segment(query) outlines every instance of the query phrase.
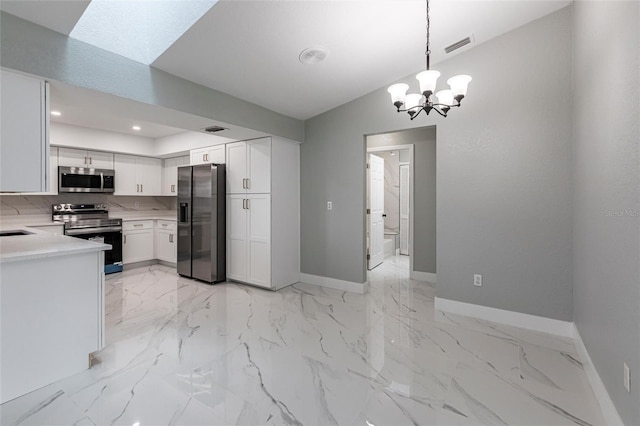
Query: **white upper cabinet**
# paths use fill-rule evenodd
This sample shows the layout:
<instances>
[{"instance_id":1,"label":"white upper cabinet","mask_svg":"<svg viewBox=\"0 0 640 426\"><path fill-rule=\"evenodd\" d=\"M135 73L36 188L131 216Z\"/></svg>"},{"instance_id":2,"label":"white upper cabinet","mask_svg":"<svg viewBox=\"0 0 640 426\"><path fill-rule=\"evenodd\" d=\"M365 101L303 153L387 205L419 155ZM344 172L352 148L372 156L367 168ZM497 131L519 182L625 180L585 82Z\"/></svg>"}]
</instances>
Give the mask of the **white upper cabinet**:
<instances>
[{"instance_id":1,"label":"white upper cabinet","mask_svg":"<svg viewBox=\"0 0 640 426\"><path fill-rule=\"evenodd\" d=\"M206 164L210 163L217 164L225 164L225 144L218 145L194 150L191 150L190 155L191 160L189 164L193 165Z\"/></svg>"},{"instance_id":2,"label":"white upper cabinet","mask_svg":"<svg viewBox=\"0 0 640 426\"><path fill-rule=\"evenodd\" d=\"M133 156L120 154L115 154L114 164L115 174L115 191L114 195L146 195L153 196L162 195L161 191L162 169L162 160L154 158Z\"/></svg>"},{"instance_id":3,"label":"white upper cabinet","mask_svg":"<svg viewBox=\"0 0 640 426\"><path fill-rule=\"evenodd\" d=\"M184 156L182 157L177 157L165 159L163 164L162 187L161 195L173 196L177 195L177 168L181 166L185 166L189 165L190 156Z\"/></svg>"},{"instance_id":4,"label":"white upper cabinet","mask_svg":"<svg viewBox=\"0 0 640 426\"><path fill-rule=\"evenodd\" d=\"M262 138L260 139L230 143L226 145L227 174L227 193L270 193L271 189L271 138Z\"/></svg>"},{"instance_id":5,"label":"white upper cabinet","mask_svg":"<svg viewBox=\"0 0 640 426\"><path fill-rule=\"evenodd\" d=\"M49 111L48 84L42 80L2 70L0 76L0 192L47 192L50 177L48 147L49 149Z\"/></svg>"},{"instance_id":6,"label":"white upper cabinet","mask_svg":"<svg viewBox=\"0 0 640 426\"><path fill-rule=\"evenodd\" d=\"M59 147L59 160L58 162L60 166L71 167L91 168L98 169L114 169L114 154L105 152L93 151L78 149L67 148Z\"/></svg>"}]
</instances>

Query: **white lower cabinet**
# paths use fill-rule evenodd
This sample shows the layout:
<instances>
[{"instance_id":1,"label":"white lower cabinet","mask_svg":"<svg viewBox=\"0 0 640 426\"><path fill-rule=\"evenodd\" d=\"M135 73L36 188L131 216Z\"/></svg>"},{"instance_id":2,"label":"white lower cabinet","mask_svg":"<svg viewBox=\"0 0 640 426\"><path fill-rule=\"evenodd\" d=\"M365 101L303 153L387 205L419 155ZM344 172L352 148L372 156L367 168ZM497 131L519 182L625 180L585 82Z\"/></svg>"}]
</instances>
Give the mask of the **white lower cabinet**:
<instances>
[{"instance_id":1,"label":"white lower cabinet","mask_svg":"<svg viewBox=\"0 0 640 426\"><path fill-rule=\"evenodd\" d=\"M153 220L140 220L138 221L129 221L123 222L123 242L122 246L123 262L125 265L137 262L152 260L155 258L154 247L154 231Z\"/></svg>"},{"instance_id":2,"label":"white lower cabinet","mask_svg":"<svg viewBox=\"0 0 640 426\"><path fill-rule=\"evenodd\" d=\"M176 236L177 223L173 221L158 220L156 224L155 233L155 257L156 259L171 263L176 263L177 259L177 234Z\"/></svg>"},{"instance_id":3,"label":"white lower cabinet","mask_svg":"<svg viewBox=\"0 0 640 426\"><path fill-rule=\"evenodd\" d=\"M228 258L227 273L228 278L271 289L271 198L269 194L233 194L227 196L227 254Z\"/></svg>"}]
</instances>

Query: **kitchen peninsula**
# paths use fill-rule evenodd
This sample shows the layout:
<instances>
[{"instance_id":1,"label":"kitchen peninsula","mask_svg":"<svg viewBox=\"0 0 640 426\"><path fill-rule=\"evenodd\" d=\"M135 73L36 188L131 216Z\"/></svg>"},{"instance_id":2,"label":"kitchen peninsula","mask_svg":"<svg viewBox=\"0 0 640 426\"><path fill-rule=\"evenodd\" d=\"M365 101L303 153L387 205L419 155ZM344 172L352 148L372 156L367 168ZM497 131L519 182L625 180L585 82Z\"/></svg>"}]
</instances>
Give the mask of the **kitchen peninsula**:
<instances>
[{"instance_id":1,"label":"kitchen peninsula","mask_svg":"<svg viewBox=\"0 0 640 426\"><path fill-rule=\"evenodd\" d=\"M12 227L0 231L0 308L0 404L80 371L89 368L89 355L103 347L104 337L104 251L109 249L110 245L54 234L33 228L21 227Z\"/></svg>"}]
</instances>

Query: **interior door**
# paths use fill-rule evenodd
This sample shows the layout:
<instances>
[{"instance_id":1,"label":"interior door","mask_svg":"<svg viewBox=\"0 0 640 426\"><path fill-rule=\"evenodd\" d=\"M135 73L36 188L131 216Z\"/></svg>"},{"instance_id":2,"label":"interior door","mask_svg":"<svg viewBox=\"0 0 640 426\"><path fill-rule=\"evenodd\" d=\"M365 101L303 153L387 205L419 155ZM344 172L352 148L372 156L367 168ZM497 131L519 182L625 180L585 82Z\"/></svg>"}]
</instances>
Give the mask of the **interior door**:
<instances>
[{"instance_id":1,"label":"interior door","mask_svg":"<svg viewBox=\"0 0 640 426\"><path fill-rule=\"evenodd\" d=\"M368 268L370 270L381 264L384 259L384 221L383 217L384 209L384 159L373 154L369 154L369 200L370 208L368 217L369 223L369 245Z\"/></svg>"},{"instance_id":2,"label":"interior door","mask_svg":"<svg viewBox=\"0 0 640 426\"><path fill-rule=\"evenodd\" d=\"M400 219L399 229L400 237L400 255L409 255L409 226L410 222L409 220L410 204L409 206L410 192L409 165L407 164L401 164L399 168L400 170Z\"/></svg>"}]
</instances>

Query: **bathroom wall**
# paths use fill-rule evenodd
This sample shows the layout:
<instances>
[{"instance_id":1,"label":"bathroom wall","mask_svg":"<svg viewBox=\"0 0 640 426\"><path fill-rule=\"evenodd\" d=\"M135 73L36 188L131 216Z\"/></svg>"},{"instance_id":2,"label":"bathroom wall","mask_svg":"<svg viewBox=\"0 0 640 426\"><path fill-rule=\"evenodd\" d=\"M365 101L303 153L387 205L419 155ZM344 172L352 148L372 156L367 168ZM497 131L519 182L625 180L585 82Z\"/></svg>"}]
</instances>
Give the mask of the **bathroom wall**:
<instances>
[{"instance_id":1,"label":"bathroom wall","mask_svg":"<svg viewBox=\"0 0 640 426\"><path fill-rule=\"evenodd\" d=\"M152 197L130 196L115 196L103 194L73 194L51 195L2 195L0 198L0 216L5 218L14 217L21 215L52 215L52 204L69 203L75 204L88 203L109 203L110 215L117 218L117 212L150 211L158 211L175 210L176 197Z\"/></svg>"}]
</instances>

